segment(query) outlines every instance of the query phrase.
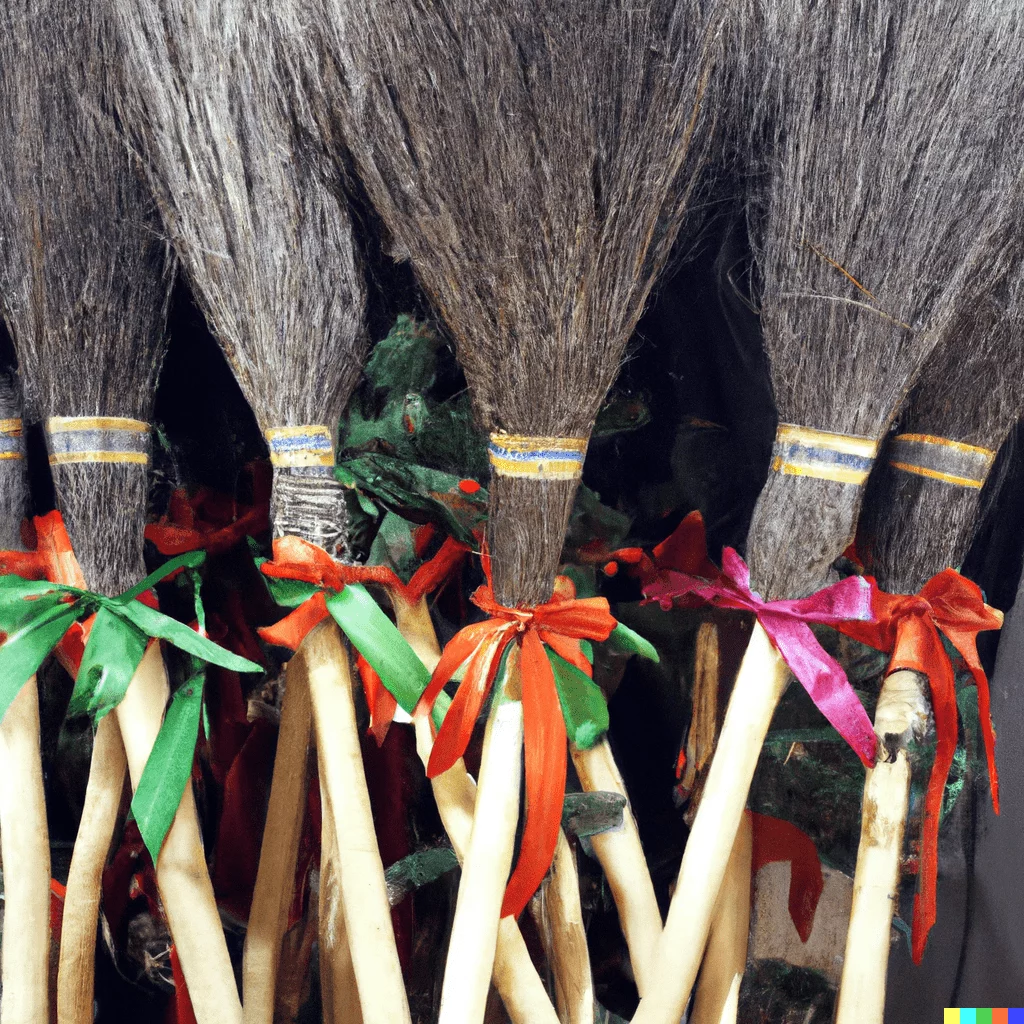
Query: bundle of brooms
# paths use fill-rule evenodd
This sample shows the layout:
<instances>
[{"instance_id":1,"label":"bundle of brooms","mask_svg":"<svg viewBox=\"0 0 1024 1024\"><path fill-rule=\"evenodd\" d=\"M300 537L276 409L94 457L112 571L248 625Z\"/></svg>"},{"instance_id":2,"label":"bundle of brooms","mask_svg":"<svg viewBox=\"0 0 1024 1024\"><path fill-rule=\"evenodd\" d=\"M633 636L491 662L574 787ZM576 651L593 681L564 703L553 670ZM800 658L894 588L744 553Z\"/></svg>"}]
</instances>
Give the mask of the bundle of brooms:
<instances>
[{"instance_id":1,"label":"bundle of brooms","mask_svg":"<svg viewBox=\"0 0 1024 1024\"><path fill-rule=\"evenodd\" d=\"M326 3L326 36L339 64L333 111L364 187L390 233L397 258L408 259L455 341L480 422L491 434L489 557L494 579L488 609L506 623L550 602L567 520L595 415L617 371L627 341L676 237L695 184L713 113L705 95L717 10L714 4L457 3L440 6L379 0L368 4ZM528 628L521 648L512 649L488 722L472 838L466 853L441 1000L441 1021L481 1019L500 915L517 914L543 878L557 845L550 794L561 794L565 773L565 732L554 691L543 689L542 649ZM626 829L629 850L603 853L639 984L648 989L660 918L635 830ZM460 717L433 747L431 775L459 757L495 672L499 640L485 641L470 666L481 682L461 688L448 718ZM583 782L622 790L606 745L591 756L573 751ZM524 729L527 814L520 858L503 900L517 820ZM468 653L450 649L434 678L442 682Z\"/></svg>"},{"instance_id":2,"label":"bundle of brooms","mask_svg":"<svg viewBox=\"0 0 1024 1024\"><path fill-rule=\"evenodd\" d=\"M752 607L766 598L773 632L796 639L805 684L867 762L874 756L871 726L836 664L814 655L805 634L807 617L836 621L830 595L796 606L770 603L811 594L827 582L830 567L852 538L867 474L890 421L952 312L947 299L970 266L970 244L1007 193L989 184L1014 134L1003 130L1013 116L1000 83L1014 65L1005 22L985 4L939 3L923 18L908 10L875 3L815 5L785 0L759 5L747 15L762 33L747 88L761 93L753 133L767 142L762 169L763 205L755 203L752 230L761 285L761 319L780 422L771 473L755 508L747 542ZM679 874L658 963L659 988L642 999L636 1022L678 1021L691 989L755 766L775 706L789 681L789 669L759 621L741 667ZM846 587L847 616L870 614L863 594Z\"/></svg>"},{"instance_id":3,"label":"bundle of brooms","mask_svg":"<svg viewBox=\"0 0 1024 1024\"><path fill-rule=\"evenodd\" d=\"M939 802L954 757L957 717L953 670L939 653L938 634L920 625L927 619L967 655L967 665L978 667L972 647L977 630L998 628L999 615L984 607L976 590L947 571L961 565L976 531L984 489L999 449L1024 411L1024 278L1020 271L1022 249L1020 177L1013 158L999 173L1014 178L1014 201L976 240L973 272L966 275L963 292L954 296L955 311L899 417L897 434L890 438L869 481L857 535L857 552L883 592L909 597L879 612L887 624L872 631L871 642L892 631L893 657L874 715L880 755L865 781L863 821L837 1017L840 1024L883 1021L893 895L898 888L911 778L907 744L926 730L931 692L937 743L925 805L919 889L915 900L912 951L919 961L935 914ZM975 675L993 802L998 813L998 782L987 723L989 711L985 678ZM1019 21L1010 39L1024 45ZM1006 101L1015 106L1021 99L1010 88ZM921 633L931 636L931 651Z\"/></svg>"},{"instance_id":4,"label":"bundle of brooms","mask_svg":"<svg viewBox=\"0 0 1024 1024\"><path fill-rule=\"evenodd\" d=\"M365 288L348 210L328 184L332 169L311 128L295 49L305 38L298 5L212 0L197 3L151 0L127 8L117 4L119 24L129 55L123 82L122 110L125 129L144 162L164 220L200 303L267 440L274 471L271 511L275 538L313 544L328 562L348 554L344 491L333 475L336 426L361 370L367 345L363 323ZM289 663L274 778L243 964L245 1019L270 1022L281 943L291 898L304 807L311 728L315 731L323 813L323 948L324 988L334 1013L357 1012L369 1023L410 1019L359 747L348 648L330 617L307 633Z\"/></svg>"},{"instance_id":5,"label":"bundle of brooms","mask_svg":"<svg viewBox=\"0 0 1024 1024\"><path fill-rule=\"evenodd\" d=\"M27 0L4 5L2 34L2 173L5 183L0 210L5 314L16 346L31 413L44 420L56 494L74 549L65 583L113 596L129 589L144 575L143 551L152 396L164 348L164 324L173 264L158 231L151 202L110 122L111 72L118 51L102 5ZM100 880L120 806L126 771L137 786L161 725L169 688L158 643L147 649L119 705L98 724L83 813L66 888L56 1013L61 1022L87 1022L93 1015L93 975ZM206 867L191 789L188 785L156 863L162 901L200 1020L232 1021L241 1016L233 975Z\"/></svg>"}]
</instances>

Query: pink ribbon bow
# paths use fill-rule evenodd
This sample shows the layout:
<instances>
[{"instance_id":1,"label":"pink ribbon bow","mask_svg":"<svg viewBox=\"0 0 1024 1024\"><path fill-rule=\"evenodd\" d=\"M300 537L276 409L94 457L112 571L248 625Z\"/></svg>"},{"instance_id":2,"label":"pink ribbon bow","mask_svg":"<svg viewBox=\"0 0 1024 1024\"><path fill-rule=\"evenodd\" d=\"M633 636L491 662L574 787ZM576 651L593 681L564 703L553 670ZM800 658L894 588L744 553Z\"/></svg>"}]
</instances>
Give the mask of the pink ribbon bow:
<instances>
[{"instance_id":1,"label":"pink ribbon bow","mask_svg":"<svg viewBox=\"0 0 1024 1024\"><path fill-rule=\"evenodd\" d=\"M778 652L819 709L869 768L875 763L876 738L870 721L839 663L822 648L808 623L835 625L851 620L873 621L871 584L863 577L851 576L802 599L766 601L750 588L748 566L734 549L725 546L719 571L695 545L698 535L703 549L703 528L690 515L677 530L688 542L660 545L660 555L644 586L645 598L657 601L666 611L681 599L685 606L693 598L717 607L752 611Z\"/></svg>"}]
</instances>

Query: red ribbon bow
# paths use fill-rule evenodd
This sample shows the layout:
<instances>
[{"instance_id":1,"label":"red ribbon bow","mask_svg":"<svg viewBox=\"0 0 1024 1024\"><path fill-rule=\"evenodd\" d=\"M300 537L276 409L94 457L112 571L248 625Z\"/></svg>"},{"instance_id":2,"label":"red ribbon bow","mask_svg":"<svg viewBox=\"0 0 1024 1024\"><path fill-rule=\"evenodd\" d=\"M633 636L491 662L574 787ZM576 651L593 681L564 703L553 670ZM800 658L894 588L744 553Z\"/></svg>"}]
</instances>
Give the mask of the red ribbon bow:
<instances>
[{"instance_id":1,"label":"red ribbon bow","mask_svg":"<svg viewBox=\"0 0 1024 1024\"><path fill-rule=\"evenodd\" d=\"M943 793L956 749L958 720L954 668L941 637L945 636L964 660L977 686L979 713L994 809L999 812L998 778L995 760L995 736L991 720L988 680L979 658L976 645L978 632L1001 628L1003 614L985 604L980 588L950 568L931 578L916 596L891 595L875 588L873 601L876 623L847 623L840 627L842 632L870 646L892 654L887 672L909 669L928 677L937 737L936 751L925 799L919 890L915 898L912 929L912 951L915 962L921 962L929 931L936 920L937 844Z\"/></svg>"},{"instance_id":2,"label":"red ribbon bow","mask_svg":"<svg viewBox=\"0 0 1024 1024\"><path fill-rule=\"evenodd\" d=\"M448 537L433 557L418 568L408 584L404 584L394 571L385 566L344 565L336 561L323 548L297 537L284 537L273 541L273 560L263 563L260 570L269 577L302 581L337 591L351 583L366 583L385 587L394 598L413 605L444 582L470 550L467 545ZM261 637L268 643L296 650L309 631L329 615L324 591L319 591L275 624L258 630ZM397 709L397 701L368 662L357 652L356 664L371 717L370 732L379 744L383 742Z\"/></svg>"},{"instance_id":3,"label":"red ribbon bow","mask_svg":"<svg viewBox=\"0 0 1024 1024\"><path fill-rule=\"evenodd\" d=\"M752 611L776 649L819 709L869 768L874 763L876 738L870 721L839 663L823 649L810 628L810 622L837 626L850 620L869 620L872 614L871 601L872 585L862 577L851 576L802 599L766 601L749 588L749 569L737 552L728 546L723 549L721 571L707 557L702 520L698 512L691 513L664 543L655 548L649 564L639 563L646 578L643 590L648 600L657 600L664 609L706 603L717 607Z\"/></svg>"},{"instance_id":4,"label":"red ribbon bow","mask_svg":"<svg viewBox=\"0 0 1024 1024\"><path fill-rule=\"evenodd\" d=\"M174 556L193 550L204 550L211 554L226 552L249 535L256 536L267 531L269 524L269 506L271 483L269 468L264 462L248 466L252 479L253 505L240 505L234 498L204 486L191 496L183 489L175 490L171 497L167 515L145 527L145 536L162 554Z\"/></svg>"},{"instance_id":5,"label":"red ribbon bow","mask_svg":"<svg viewBox=\"0 0 1024 1024\"><path fill-rule=\"evenodd\" d=\"M565 788L567 735L552 668L544 649L545 645L590 677L592 669L579 644L582 639L605 641L617 624L605 598L576 598L574 586L567 577L558 577L551 600L531 608L509 608L498 603L493 596L489 560L485 552L483 562L487 581L470 599L489 616L485 621L466 626L447 645L415 713L426 713L458 667L468 660L465 674L435 740L426 772L431 779L449 769L465 752L484 701L493 684L504 650L514 642L520 647L521 696L524 724L525 778L527 809L519 859L507 885L501 916L518 916L533 896L551 865L558 839Z\"/></svg>"}]
</instances>

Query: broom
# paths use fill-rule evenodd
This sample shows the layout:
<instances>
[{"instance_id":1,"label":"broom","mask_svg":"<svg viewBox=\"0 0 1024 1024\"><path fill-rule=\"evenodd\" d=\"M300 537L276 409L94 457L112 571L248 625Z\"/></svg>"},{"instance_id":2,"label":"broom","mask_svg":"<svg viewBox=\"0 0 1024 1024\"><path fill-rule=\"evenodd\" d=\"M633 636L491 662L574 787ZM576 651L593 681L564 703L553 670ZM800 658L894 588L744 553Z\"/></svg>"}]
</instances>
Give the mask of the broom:
<instances>
[{"instance_id":1,"label":"broom","mask_svg":"<svg viewBox=\"0 0 1024 1024\"><path fill-rule=\"evenodd\" d=\"M0 723L0 846L4 868L4 928L10 940L2 946L3 993L0 1002L0 1024L18 1024L48 1020L50 865L50 856L40 748L39 698L34 677L25 684L9 706ZM14 373L0 373L0 550L21 550L20 527L28 508L29 495L25 458L20 387Z\"/></svg>"},{"instance_id":2,"label":"broom","mask_svg":"<svg viewBox=\"0 0 1024 1024\"><path fill-rule=\"evenodd\" d=\"M528 609L550 600L567 521L594 417L616 373L623 350L678 231L696 176L692 137L700 124L707 60L701 46L710 11L695 5L654 2L587 5L565 2L407 4L384 0L358 5L329 0L327 32L340 66L336 115L363 183L390 233L399 258L408 258L454 338L481 423L491 432L490 544L494 599L503 609ZM519 911L552 860L557 828L536 839L541 814L551 814L541 795L563 788L566 744L554 693L523 687L514 651L504 693L493 701L481 770L474 829L465 858L442 995L442 1022L482 1018L500 914ZM518 811L520 738L527 733L527 818L522 857L501 910ZM636 948L630 951L638 974L644 968ZM537 646L522 655L536 665Z\"/></svg>"},{"instance_id":3,"label":"broom","mask_svg":"<svg viewBox=\"0 0 1024 1024\"><path fill-rule=\"evenodd\" d=\"M938 2L920 19L908 9L876 2L817 4L781 0L760 6L765 32L758 51L769 61L761 73L768 84L760 110L774 119L765 208L754 220L755 250L763 286L761 317L779 420L772 471L759 498L748 535L749 587L769 601L807 595L826 582L830 566L852 537L864 482L881 438L939 331L940 298L962 270L970 240L999 196L986 187L1006 140L1000 126L1011 114L1001 82L1012 73L1004 30L985 19L990 5ZM635 1023L678 1022L693 984L720 886L767 727L790 672L760 622L755 627L731 697L703 796L690 834L659 953L659 988L642 999ZM841 614L830 594L781 609L771 628L780 644L796 640L789 657L866 761L872 758L875 741L868 721L836 664L815 654L806 621L867 615L865 592L845 587ZM736 587L746 582L733 561L730 575Z\"/></svg>"},{"instance_id":4,"label":"broom","mask_svg":"<svg viewBox=\"0 0 1024 1024\"><path fill-rule=\"evenodd\" d=\"M858 530L858 552L885 592L917 596L936 573L962 563L973 535L983 488L999 448L1024 411L1024 279L1019 270L1024 245L1018 201L1003 224L977 241L977 271L959 296L946 336L940 340L899 418L899 432L892 438L871 477ZM883 1021L892 913L898 888L903 831L909 800L910 770L905 743L926 725L928 709L917 670L896 668L884 680L875 716L875 731L884 754L865 780L862 828L837 1016L840 1024ZM932 776L944 784L951 752L940 738ZM920 955L930 922L921 919L921 894L915 909L915 955ZM929 886L929 856L922 852L922 890ZM990 781L996 803L998 788L992 764ZM926 848L931 816L926 804ZM978 699L982 715L988 717L984 700ZM1015 38L1024 43L1020 25ZM936 709L937 727L943 711Z\"/></svg>"},{"instance_id":5,"label":"broom","mask_svg":"<svg viewBox=\"0 0 1024 1024\"><path fill-rule=\"evenodd\" d=\"M290 48L304 37L297 6L224 0L183 3L172 0L148 0L144 3L114 6L132 59L125 81L124 121L146 163L164 220L204 310L267 439L274 470L272 509L275 537L302 537L334 555L346 555L344 491L332 476L335 427L360 372L366 345L362 320L365 292L347 210L323 183L328 169L310 134ZM328 620L303 641L301 659L286 680L286 693L308 685L323 784L328 791L335 825L345 922L365 1020L392 1023L410 1019L352 713L350 660L336 627ZM282 930L292 882L289 872L299 822L291 804L305 797L289 791L304 769L306 750L281 745L261 861L243 969L247 1020L270 1021Z\"/></svg>"},{"instance_id":6,"label":"broom","mask_svg":"<svg viewBox=\"0 0 1024 1024\"><path fill-rule=\"evenodd\" d=\"M172 264L157 234L144 191L102 112L109 99L109 68L115 49L100 7L53 0L18 0L3 10L3 175L9 179L0 216L4 268L2 289L31 407L45 420L55 491L81 566L74 583L114 596L136 583L142 574L150 416L156 378L164 347L163 333ZM126 762L133 786L138 783L161 723L169 688L158 645L145 654L121 704L100 722L82 820L69 874L58 980L58 1020L90 1022L93 1014L92 976L100 877L116 819ZM191 789L187 787L156 864L161 897L200 1021L232 1021L240 1016L233 975L205 862Z\"/></svg>"}]
</instances>

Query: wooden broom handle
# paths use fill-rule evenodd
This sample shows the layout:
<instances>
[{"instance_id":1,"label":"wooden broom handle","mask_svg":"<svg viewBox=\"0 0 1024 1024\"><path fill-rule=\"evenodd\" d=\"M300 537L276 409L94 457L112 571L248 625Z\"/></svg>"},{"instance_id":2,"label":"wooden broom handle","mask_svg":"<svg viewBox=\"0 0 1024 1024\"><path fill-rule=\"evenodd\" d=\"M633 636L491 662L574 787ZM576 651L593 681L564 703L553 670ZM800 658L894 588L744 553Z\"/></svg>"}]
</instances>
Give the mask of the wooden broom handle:
<instances>
[{"instance_id":1,"label":"wooden broom handle","mask_svg":"<svg viewBox=\"0 0 1024 1024\"><path fill-rule=\"evenodd\" d=\"M900 748L893 763L879 757L874 769L867 771L862 806L862 825L855 873L853 897L835 1024L882 1024L893 912L898 897L900 865L911 775L906 749ZM883 683L875 713L875 731L881 745L888 735L900 736L908 732L921 701L919 680L914 672L905 670L891 673Z\"/></svg>"},{"instance_id":2,"label":"wooden broom handle","mask_svg":"<svg viewBox=\"0 0 1024 1024\"><path fill-rule=\"evenodd\" d=\"M734 686L701 801L686 846L666 924L657 951L654 988L643 997L631 1024L679 1024L695 981L721 887L762 746L775 709L788 682L790 673L760 625L756 622Z\"/></svg>"},{"instance_id":3,"label":"wooden broom handle","mask_svg":"<svg viewBox=\"0 0 1024 1024\"><path fill-rule=\"evenodd\" d=\"M315 626L304 641L303 652L307 666L321 784L327 795L334 815L337 858L345 922L365 1024L409 1024L411 1017L395 941L382 863L379 852L363 766L354 704L349 654L332 619Z\"/></svg>"},{"instance_id":4,"label":"wooden broom handle","mask_svg":"<svg viewBox=\"0 0 1024 1024\"><path fill-rule=\"evenodd\" d=\"M719 894L697 985L694 1003L689 1024L736 1024L740 988L746 967L751 906L752 831L750 815L745 813L742 818Z\"/></svg>"},{"instance_id":5,"label":"wooden broom handle","mask_svg":"<svg viewBox=\"0 0 1024 1024\"><path fill-rule=\"evenodd\" d=\"M92 1024L94 1013L94 979L97 924L100 905L102 877L118 816L127 772L127 761L119 727L115 715L109 714L100 721L95 735L83 810L72 854L64 902L57 983L57 1024Z\"/></svg>"},{"instance_id":6,"label":"wooden broom handle","mask_svg":"<svg viewBox=\"0 0 1024 1024\"><path fill-rule=\"evenodd\" d=\"M608 742L605 737L588 751L570 746L572 759L583 789L588 792L604 791L617 793L626 799L621 827L591 837L591 842L609 885L618 912L620 924L625 938L638 991L642 998L656 983L654 972L655 956L663 925L660 911L635 820L628 801L628 795Z\"/></svg>"},{"instance_id":7,"label":"wooden broom handle","mask_svg":"<svg viewBox=\"0 0 1024 1024\"><path fill-rule=\"evenodd\" d=\"M579 881L573 850L560 830L551 870L531 904L531 911L540 919L538 923L554 977L558 1015L562 1024L593 1024L595 1013L592 974L583 920Z\"/></svg>"},{"instance_id":8,"label":"wooden broom handle","mask_svg":"<svg viewBox=\"0 0 1024 1024\"><path fill-rule=\"evenodd\" d=\"M558 1017L530 956L517 923L512 917L505 917L499 922L492 978L493 983L513 1024L558 1024ZM463 760L459 759L448 771L431 780L434 797L444 827L461 864L469 846L473 823L477 786L467 772ZM425 598L410 606L396 597L393 601L398 629L427 668L433 672L440 658L440 650ZM433 734L429 717L424 715L414 718L417 752L424 766L428 763L433 743Z\"/></svg>"},{"instance_id":9,"label":"wooden broom handle","mask_svg":"<svg viewBox=\"0 0 1024 1024\"><path fill-rule=\"evenodd\" d=\"M0 723L0 843L4 868L4 932L8 939L2 946L3 991L0 1000L0 1024L38 1024L49 1019L48 1003L50 942L49 920L50 898L50 854L40 752L39 702L35 676L20 689Z\"/></svg>"},{"instance_id":10,"label":"wooden broom handle","mask_svg":"<svg viewBox=\"0 0 1024 1024\"><path fill-rule=\"evenodd\" d=\"M240 1024L242 1017L241 1005L203 849L191 783L187 785L155 866L157 881L168 924L181 964L198 1024ZM170 691L159 643L149 645L122 701L114 711L120 726L133 789L137 786L159 731Z\"/></svg>"},{"instance_id":11,"label":"wooden broom handle","mask_svg":"<svg viewBox=\"0 0 1024 1024\"><path fill-rule=\"evenodd\" d=\"M346 928L338 868L338 853L335 821L328 794L321 785L322 822L318 911L319 963L324 1024L362 1024L363 1019L353 961Z\"/></svg>"},{"instance_id":12,"label":"wooden broom handle","mask_svg":"<svg viewBox=\"0 0 1024 1024\"><path fill-rule=\"evenodd\" d=\"M243 952L243 1017L246 1024L273 1024L276 986L282 943L292 902L299 843L304 820L308 781L308 763L312 724L307 667L300 649L287 666L272 782L256 880Z\"/></svg>"}]
</instances>

